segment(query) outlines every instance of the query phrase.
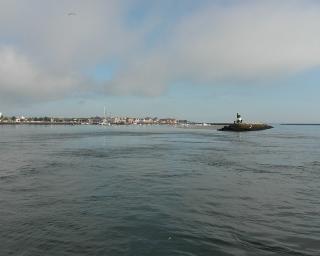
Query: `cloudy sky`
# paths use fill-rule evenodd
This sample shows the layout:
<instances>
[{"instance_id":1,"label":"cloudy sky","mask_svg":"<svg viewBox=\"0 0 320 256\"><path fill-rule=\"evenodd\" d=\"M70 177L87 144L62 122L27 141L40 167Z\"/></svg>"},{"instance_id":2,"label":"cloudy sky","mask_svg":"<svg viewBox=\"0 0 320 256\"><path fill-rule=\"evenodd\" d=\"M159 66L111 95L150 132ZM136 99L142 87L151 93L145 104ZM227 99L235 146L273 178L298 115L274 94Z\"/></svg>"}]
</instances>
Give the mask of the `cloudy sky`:
<instances>
[{"instance_id":1,"label":"cloudy sky","mask_svg":"<svg viewBox=\"0 0 320 256\"><path fill-rule=\"evenodd\" d=\"M236 112L241 112L246 119L257 121L280 122L320 122L320 62L320 1L270 0L263 1L195 0L107 0L0 0L0 112L9 115L90 116L103 114L103 106L107 107L108 113L114 115L173 117L199 121L230 121Z\"/></svg>"}]
</instances>

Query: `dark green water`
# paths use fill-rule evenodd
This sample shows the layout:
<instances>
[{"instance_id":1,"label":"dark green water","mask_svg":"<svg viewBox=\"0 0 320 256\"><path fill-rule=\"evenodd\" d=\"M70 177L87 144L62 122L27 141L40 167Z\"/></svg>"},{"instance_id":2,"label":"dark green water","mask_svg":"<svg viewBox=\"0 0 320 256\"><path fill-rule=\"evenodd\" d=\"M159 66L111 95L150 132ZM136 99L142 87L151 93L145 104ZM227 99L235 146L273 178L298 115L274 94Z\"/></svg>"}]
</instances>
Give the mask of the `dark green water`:
<instances>
[{"instance_id":1,"label":"dark green water","mask_svg":"<svg viewBox=\"0 0 320 256\"><path fill-rule=\"evenodd\" d=\"M284 255L320 255L320 127L277 126L271 130L239 134L212 130L151 127L84 127L0 126L0 255L109 255Z\"/></svg>"}]
</instances>

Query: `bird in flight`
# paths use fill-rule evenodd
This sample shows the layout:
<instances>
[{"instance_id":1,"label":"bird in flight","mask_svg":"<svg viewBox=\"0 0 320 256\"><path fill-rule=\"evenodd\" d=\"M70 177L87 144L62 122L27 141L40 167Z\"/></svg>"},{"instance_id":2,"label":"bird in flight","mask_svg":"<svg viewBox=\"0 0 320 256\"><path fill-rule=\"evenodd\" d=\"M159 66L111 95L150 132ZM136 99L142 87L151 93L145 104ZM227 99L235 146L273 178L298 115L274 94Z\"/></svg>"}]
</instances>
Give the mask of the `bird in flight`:
<instances>
[{"instance_id":1,"label":"bird in flight","mask_svg":"<svg viewBox=\"0 0 320 256\"><path fill-rule=\"evenodd\" d=\"M77 14L73 12L69 12L68 15L69 16L75 16Z\"/></svg>"}]
</instances>

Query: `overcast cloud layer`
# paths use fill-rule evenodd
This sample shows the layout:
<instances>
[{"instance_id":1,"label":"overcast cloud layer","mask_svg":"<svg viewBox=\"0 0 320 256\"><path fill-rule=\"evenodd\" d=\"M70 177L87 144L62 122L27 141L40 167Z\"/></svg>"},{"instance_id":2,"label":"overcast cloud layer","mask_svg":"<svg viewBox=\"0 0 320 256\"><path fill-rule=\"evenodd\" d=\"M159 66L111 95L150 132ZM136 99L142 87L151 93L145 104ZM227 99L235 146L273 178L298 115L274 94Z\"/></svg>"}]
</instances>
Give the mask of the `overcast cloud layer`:
<instances>
[{"instance_id":1,"label":"overcast cloud layer","mask_svg":"<svg viewBox=\"0 0 320 256\"><path fill-rule=\"evenodd\" d=\"M314 1L234 1L227 5L204 1L196 6L194 1L127 1L82 1L0 0L0 99L10 101L33 101L54 99L81 92L103 92L107 94L117 94L160 95L172 84L186 82L196 85L200 84L215 85L229 80L238 81L246 81L260 79L271 79L292 74L320 66L320 4ZM97 81L91 71L101 67L113 67L112 76L105 80Z\"/></svg>"}]
</instances>

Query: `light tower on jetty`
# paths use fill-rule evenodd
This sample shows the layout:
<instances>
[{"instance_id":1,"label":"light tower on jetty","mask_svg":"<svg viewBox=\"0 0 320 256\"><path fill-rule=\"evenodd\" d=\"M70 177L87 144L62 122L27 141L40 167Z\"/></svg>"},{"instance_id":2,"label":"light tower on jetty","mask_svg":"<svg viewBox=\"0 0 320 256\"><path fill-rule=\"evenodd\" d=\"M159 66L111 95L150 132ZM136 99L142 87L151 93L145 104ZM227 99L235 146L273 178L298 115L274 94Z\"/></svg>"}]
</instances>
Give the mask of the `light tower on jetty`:
<instances>
[{"instance_id":1,"label":"light tower on jetty","mask_svg":"<svg viewBox=\"0 0 320 256\"><path fill-rule=\"evenodd\" d=\"M242 123L242 119L240 114L238 112L236 116L236 121L233 122L239 124Z\"/></svg>"}]
</instances>

